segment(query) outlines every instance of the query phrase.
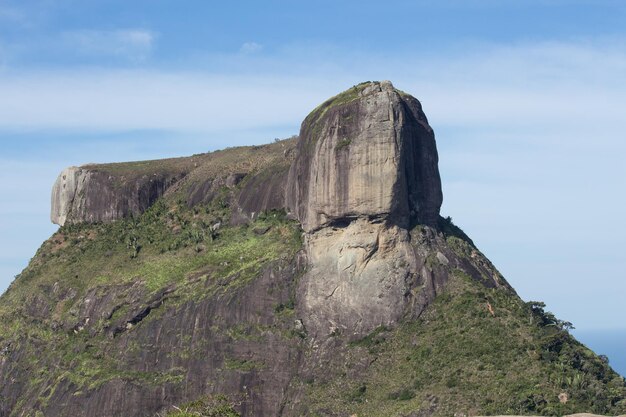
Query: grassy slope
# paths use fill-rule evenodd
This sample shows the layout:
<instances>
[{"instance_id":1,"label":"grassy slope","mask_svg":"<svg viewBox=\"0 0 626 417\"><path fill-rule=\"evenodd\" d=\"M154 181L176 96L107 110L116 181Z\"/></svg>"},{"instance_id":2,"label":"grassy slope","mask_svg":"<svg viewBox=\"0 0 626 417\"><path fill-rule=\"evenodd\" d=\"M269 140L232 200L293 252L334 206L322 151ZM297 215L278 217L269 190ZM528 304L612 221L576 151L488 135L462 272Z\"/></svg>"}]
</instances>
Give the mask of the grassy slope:
<instances>
[{"instance_id":1,"label":"grassy slope","mask_svg":"<svg viewBox=\"0 0 626 417\"><path fill-rule=\"evenodd\" d=\"M268 262L294 254L301 247L299 227L279 213L268 213L249 225L228 226L227 189L209 205L190 208L182 201L162 200L140 217L107 224L65 226L43 244L29 265L0 299L0 347L22 352L22 360L12 365L17 374L38 375L26 381L26 391L14 411L35 398L36 404L44 405L62 381L71 381L79 390L92 389L112 379L118 378L153 385L181 381L182 375L177 369L166 373L130 371L109 352L113 344L107 332L132 309L132 298L138 295L145 301L166 288L174 289L166 308L174 308L192 299L197 300L215 293L244 285L256 276ZM110 303L118 306L111 317L87 324L82 321L80 312L87 294L104 295L114 291L117 298ZM155 310L144 321L159 319ZM211 228L219 221L222 225L216 232ZM255 229L268 229L264 234L255 233Z\"/></svg>"},{"instance_id":2,"label":"grassy slope","mask_svg":"<svg viewBox=\"0 0 626 417\"><path fill-rule=\"evenodd\" d=\"M524 302L507 289L488 289L472 280L460 270L454 270L451 281L446 289L418 320L406 321L394 329L378 329L367 337L351 344L337 359L335 375L323 381L310 380L301 382L310 399L310 415L327 415L324 410L333 410L341 414L362 416L408 416L417 411L434 411L436 416L450 416L460 412L469 415L517 414L526 415L560 415L584 411L606 414L617 414L626 411L624 380L594 353L573 339L558 320L535 304ZM457 247L468 244L450 236L447 243ZM557 396L566 392L570 400L562 405Z\"/></svg>"},{"instance_id":3,"label":"grassy slope","mask_svg":"<svg viewBox=\"0 0 626 417\"><path fill-rule=\"evenodd\" d=\"M484 288L457 269L447 289L420 319L404 322L394 329L380 329L364 339L344 346L333 376L326 382L302 381L311 410L329 409L361 416L402 416L419 409L437 408L436 415L447 416L459 411L474 415L503 413L557 415L583 410L601 413L616 413L625 409L616 403L624 396L623 380L595 355L551 322L550 314L532 309L509 291ZM128 371L107 352L109 343L104 330L126 312L124 304L110 319L93 324L90 332L67 330L67 324L79 323L79 305L87 292L96 288L98 293L106 293L111 287L139 283L146 298L168 286L175 285L175 303L208 295L204 280L235 276L230 285L245 285L266 262L295 252L300 246L299 228L276 213L270 213L249 226L223 227L216 233L211 232L210 226L228 217L225 199L216 198L211 205L190 209L180 201L162 201L140 217L106 225L67 226L63 228L42 246L29 266L0 300L0 321L9 325L0 327L0 345L23 346L28 360L18 363L27 373L37 368L37 377L27 382L29 386L22 401L36 400L43 405L62 379L70 380L80 389L93 388L115 377L153 385L179 381L182 375L174 370L167 373L144 373ZM47 304L52 307L51 315L35 318L28 308ZM450 236L447 243L463 255L466 242ZM196 282L194 271L210 269L213 273ZM557 395L567 392L570 399L567 404L560 404ZM272 226L267 234L259 235L253 229ZM364 362L369 364L364 371L354 372ZM212 413L220 407L198 415L230 415ZM83 350L75 348L87 344L92 348ZM152 314L146 320L158 319L158 314ZM223 286L215 286L214 291L224 291Z\"/></svg>"}]
</instances>

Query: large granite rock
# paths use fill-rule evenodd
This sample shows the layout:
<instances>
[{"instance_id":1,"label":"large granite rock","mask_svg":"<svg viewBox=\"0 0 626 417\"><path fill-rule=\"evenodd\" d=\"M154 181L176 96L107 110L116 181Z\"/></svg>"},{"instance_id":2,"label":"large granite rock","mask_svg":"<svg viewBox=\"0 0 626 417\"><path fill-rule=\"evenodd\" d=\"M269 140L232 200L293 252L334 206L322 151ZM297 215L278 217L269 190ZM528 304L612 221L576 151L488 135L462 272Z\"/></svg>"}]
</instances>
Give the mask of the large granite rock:
<instances>
[{"instance_id":1,"label":"large granite rock","mask_svg":"<svg viewBox=\"0 0 626 417\"><path fill-rule=\"evenodd\" d=\"M327 101L312 112L303 122L295 161L291 167L287 187L287 206L300 221L305 231L312 231L340 220L360 217L386 218L406 227L411 223L436 224L442 200L441 184L438 168L438 157L433 132L417 100L395 89L389 81L363 83Z\"/></svg>"},{"instance_id":2,"label":"large granite rock","mask_svg":"<svg viewBox=\"0 0 626 417\"><path fill-rule=\"evenodd\" d=\"M437 225L442 196L435 139L419 102L414 98L394 88L389 81L363 83L325 102L311 113L303 122L294 162L291 166L286 189L286 206L301 223L305 233L305 248L310 265L300 284L300 304L307 329L313 337L325 338L339 331L352 337L363 336L380 325L391 326L407 314L417 299L426 300L434 297L434 289L426 287L411 292L428 278L426 273L420 274L417 255L411 244L409 229L417 223L433 226Z\"/></svg>"}]
</instances>

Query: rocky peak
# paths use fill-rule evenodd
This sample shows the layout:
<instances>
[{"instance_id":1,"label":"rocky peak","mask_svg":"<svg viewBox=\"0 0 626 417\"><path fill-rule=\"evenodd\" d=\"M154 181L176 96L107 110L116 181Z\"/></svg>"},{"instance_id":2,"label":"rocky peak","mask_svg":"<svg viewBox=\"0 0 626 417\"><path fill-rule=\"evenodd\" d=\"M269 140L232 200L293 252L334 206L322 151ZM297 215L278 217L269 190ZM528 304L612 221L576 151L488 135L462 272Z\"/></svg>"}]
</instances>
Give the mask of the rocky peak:
<instances>
[{"instance_id":1,"label":"rocky peak","mask_svg":"<svg viewBox=\"0 0 626 417\"><path fill-rule=\"evenodd\" d=\"M435 295L435 287L443 282L420 272L420 260L412 246L410 232L414 225L437 226L442 199L441 183L438 168L438 156L433 131L417 99L397 89L389 81L361 83L326 101L311 112L303 122L294 153L283 142L240 151L239 159L248 152L251 160L260 160L263 152L275 155L257 170L252 163L235 167L249 174L237 174L241 187L233 183L230 221L234 223L252 221L259 212L275 209L285 209L300 222L305 233L303 251L309 268L299 284L298 296L303 314L303 321L311 336L323 339L338 329L357 338L382 325L392 325L405 315L421 309ZM52 221L59 224L82 222L106 222L141 213L172 189L187 197L188 205L210 203L228 182L220 177L233 170L233 166L211 171L207 167L216 167L224 151L197 157L135 163L84 166L63 171L53 189ZM280 149L284 152L277 159L276 151Z\"/></svg>"},{"instance_id":2,"label":"rocky peak","mask_svg":"<svg viewBox=\"0 0 626 417\"><path fill-rule=\"evenodd\" d=\"M285 208L300 221L304 230L310 232L328 225L349 222L358 218L383 219L403 227L418 223L436 225L442 200L437 151L433 132L417 99L397 89L389 81L361 83L326 101L310 113L302 124L293 162L285 161L285 169L278 169L248 181L256 190L244 190L242 209L248 217L260 210ZM137 163L94 165L68 168L61 173L53 187L51 218L54 223L105 222L142 213L174 184L194 171L198 171L190 188L211 196L206 184L216 184L214 177L204 178L203 166L215 159L211 153L200 157ZM190 204L207 199L196 192L190 199ZM250 198L250 192L263 196L264 205ZM269 187L265 183L269 174L273 179Z\"/></svg>"},{"instance_id":3,"label":"rocky peak","mask_svg":"<svg viewBox=\"0 0 626 417\"><path fill-rule=\"evenodd\" d=\"M300 221L305 231L312 231L333 223L359 218L384 218L405 227L414 223L436 224L442 200L441 184L438 168L438 156L433 132L417 99L394 88L390 81L362 83L328 100L311 112L302 124L295 160L291 167L286 189L286 205Z\"/></svg>"},{"instance_id":4,"label":"rocky peak","mask_svg":"<svg viewBox=\"0 0 626 417\"><path fill-rule=\"evenodd\" d=\"M102 223L61 229L45 243L0 301L0 416L134 417L160 415L187 402L204 404L225 395L243 416L436 416L496 414L504 410L518 410L523 414L560 415L585 409L614 414L626 410L626 385L603 360L574 340L552 315L534 303L525 303L458 227L438 217L442 197L434 136L418 101L385 82L370 82L357 85L320 105L303 122L300 137L261 146L239 147L183 158L74 167L62 172L53 189L52 219L59 224ZM133 221L106 224L133 215ZM281 212L285 208L303 227ZM158 200L152 211L139 215Z\"/></svg>"},{"instance_id":5,"label":"rocky peak","mask_svg":"<svg viewBox=\"0 0 626 417\"><path fill-rule=\"evenodd\" d=\"M444 282L420 271L421 259L415 252L411 243L410 229L417 224L437 226L442 199L441 183L438 168L438 156L433 132L418 100L394 88L390 81L362 83L328 100L311 112L302 124L295 159L291 166L286 187L286 207L300 222L305 233L304 247L309 266L299 285L299 303L303 311L303 321L311 337L323 340L337 332L354 337L361 337L379 326L392 326L408 314L415 314L434 297L436 286Z\"/></svg>"}]
</instances>

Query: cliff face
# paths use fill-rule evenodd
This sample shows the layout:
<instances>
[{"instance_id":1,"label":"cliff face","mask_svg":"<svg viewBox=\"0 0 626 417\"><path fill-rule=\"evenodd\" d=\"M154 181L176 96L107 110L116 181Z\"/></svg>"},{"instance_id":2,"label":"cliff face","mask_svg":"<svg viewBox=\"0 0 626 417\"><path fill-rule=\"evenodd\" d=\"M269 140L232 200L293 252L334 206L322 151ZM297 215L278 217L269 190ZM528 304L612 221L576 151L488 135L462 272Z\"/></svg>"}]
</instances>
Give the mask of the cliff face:
<instances>
[{"instance_id":1,"label":"cliff face","mask_svg":"<svg viewBox=\"0 0 626 417\"><path fill-rule=\"evenodd\" d=\"M287 188L287 205L296 215L307 233L340 220L356 218L381 218L393 221L404 227L417 223L436 225L442 200L441 185L438 168L438 157L433 132L417 100L397 90L388 82L366 83L355 87L327 101L311 113L303 123L295 161L291 168Z\"/></svg>"},{"instance_id":2,"label":"cliff face","mask_svg":"<svg viewBox=\"0 0 626 417\"><path fill-rule=\"evenodd\" d=\"M447 278L441 275L437 284L421 268L421 261L412 246L409 231L416 223L437 227L442 199L441 183L438 168L438 156L433 132L417 100L395 89L389 81L361 84L325 102L311 113L303 122L294 162L291 166L286 189L286 204L300 222L305 232L304 248L309 260L309 269L301 279L298 293L305 324L313 337L325 337L338 331L355 338L364 336L380 326L392 326L405 316L417 316L436 294L436 287L445 285Z\"/></svg>"},{"instance_id":3,"label":"cliff face","mask_svg":"<svg viewBox=\"0 0 626 417\"><path fill-rule=\"evenodd\" d=\"M122 176L116 175L90 167L71 167L62 171L55 183L52 190L51 219L53 223L63 226L66 222L73 223L90 222L88 223L109 222L133 215L138 215L144 212L156 201L165 194L167 189L185 176L186 172L182 170L178 173L160 173L156 172L127 179Z\"/></svg>"},{"instance_id":4,"label":"cliff face","mask_svg":"<svg viewBox=\"0 0 626 417\"><path fill-rule=\"evenodd\" d=\"M226 395L242 416L448 416L457 413L491 415L511 410L550 415L576 411L616 412L626 408L624 382L598 357L573 339L560 321L536 303L524 303L463 232L438 214L442 198L434 136L418 101L385 82L362 83L322 104L303 121L300 137L263 146L238 148L170 160L84 166L63 171L53 189L52 220L65 225L45 243L0 301L0 416L146 417L172 410L172 406L208 396ZM563 404L558 396L566 391L569 401Z\"/></svg>"}]
</instances>

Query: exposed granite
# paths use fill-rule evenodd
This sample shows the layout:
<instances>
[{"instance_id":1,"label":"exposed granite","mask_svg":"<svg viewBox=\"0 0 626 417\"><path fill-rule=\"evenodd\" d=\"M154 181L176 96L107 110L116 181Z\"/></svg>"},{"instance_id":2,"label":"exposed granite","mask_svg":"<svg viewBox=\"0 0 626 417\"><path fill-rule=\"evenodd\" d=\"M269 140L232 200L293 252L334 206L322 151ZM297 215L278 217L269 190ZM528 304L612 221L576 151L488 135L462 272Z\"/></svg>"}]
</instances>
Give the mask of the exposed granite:
<instances>
[{"instance_id":1,"label":"exposed granite","mask_svg":"<svg viewBox=\"0 0 626 417\"><path fill-rule=\"evenodd\" d=\"M438 157L433 132L417 100L395 89L389 81L361 84L327 101L311 113L303 122L295 161L291 168L287 185L287 206L301 222L305 232L313 231L341 219L362 217L387 218L405 227L415 223L436 224L442 200L441 184L438 168Z\"/></svg>"},{"instance_id":2,"label":"exposed granite","mask_svg":"<svg viewBox=\"0 0 626 417\"><path fill-rule=\"evenodd\" d=\"M147 291L139 277L117 284L84 281L85 289L63 288L63 276L54 276L59 288L39 287L51 297L32 295L23 311L29 321L44 322L51 312L72 311L63 322L55 322L52 332L63 332L78 339L74 352L78 355L90 351L90 338L106 339L117 368L136 374L155 372L169 379L144 381L115 377L78 386L68 377L52 381L34 379L29 358L53 346L31 344L27 337L12 339L0 352L0 416L29 415L92 417L131 416L144 417L207 394L222 393L242 400L239 409L243 416L351 416L346 408L327 406L322 398L310 398L311 385L333 388L344 372L350 372L350 382L361 383L373 361L349 345L373 338L380 329L394 329L419 317L459 274L486 289L499 288L516 300L514 291L493 266L459 230L451 230L439 216L442 197L435 138L418 101L385 82L365 82L323 103L304 120L299 138L263 146L239 148L172 160L76 167L65 169L53 186L52 219L55 223L106 222L142 213L163 196L168 210L161 220L169 224L180 206L191 212L187 225L199 224L198 212L211 212L210 232L220 232L222 216L237 224L252 222L262 212L284 209L303 226L303 245L295 256L275 256L245 284L233 285L241 270L226 278L215 276L214 289L202 288L201 297L186 299L189 286L215 274L216 264L188 273L180 287L164 281L157 291ZM431 396L427 407L406 408L407 417L442 415L436 397ZM273 230L268 224L251 232L264 237ZM208 241L196 246L197 253L212 252ZM58 366L58 357L46 363L47 370ZM345 403L351 408L358 400L348 396ZM99 239L96 232L79 239ZM347 362L358 365L345 370Z\"/></svg>"},{"instance_id":3,"label":"exposed granite","mask_svg":"<svg viewBox=\"0 0 626 417\"><path fill-rule=\"evenodd\" d=\"M138 176L126 177L122 175L116 175L96 167L84 166L64 169L53 185L51 207L51 222L62 226L67 223L86 223L108 222L133 215L139 215L147 209L158 199L164 195L167 189L185 176L185 171L172 173L156 171Z\"/></svg>"}]
</instances>

